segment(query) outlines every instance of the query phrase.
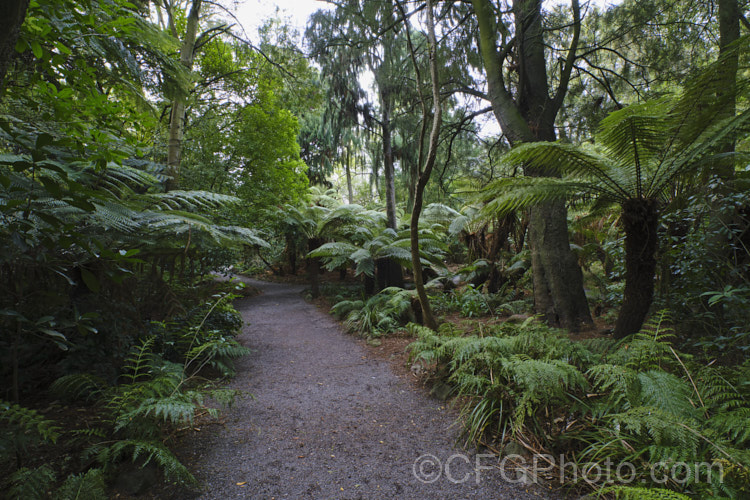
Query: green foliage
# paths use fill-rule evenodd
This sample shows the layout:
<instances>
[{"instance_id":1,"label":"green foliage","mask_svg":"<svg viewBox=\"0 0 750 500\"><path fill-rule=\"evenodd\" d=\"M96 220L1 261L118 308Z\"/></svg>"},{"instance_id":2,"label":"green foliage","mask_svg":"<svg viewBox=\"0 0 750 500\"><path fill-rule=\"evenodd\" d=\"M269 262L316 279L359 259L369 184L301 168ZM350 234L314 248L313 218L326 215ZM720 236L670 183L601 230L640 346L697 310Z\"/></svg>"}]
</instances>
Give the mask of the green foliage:
<instances>
[{"instance_id":1,"label":"green foliage","mask_svg":"<svg viewBox=\"0 0 750 500\"><path fill-rule=\"evenodd\" d=\"M365 336L380 336L391 332L413 320L412 303L415 298L415 292L393 287L388 287L365 301L359 300L348 300L340 301L332 307L331 312L339 318L345 318L345 324L350 330Z\"/></svg>"},{"instance_id":2,"label":"green foliage","mask_svg":"<svg viewBox=\"0 0 750 500\"><path fill-rule=\"evenodd\" d=\"M16 429L16 432L30 435L42 440L54 442L59 435L60 429L51 421L45 418L35 410L22 407L17 404L3 401L0 401L0 419L6 429Z\"/></svg>"},{"instance_id":3,"label":"green foliage","mask_svg":"<svg viewBox=\"0 0 750 500\"><path fill-rule=\"evenodd\" d=\"M649 488L626 486L611 486L601 490L601 494L613 494L615 499L622 500L690 500L689 496L670 490L659 488Z\"/></svg>"},{"instance_id":4,"label":"green foliage","mask_svg":"<svg viewBox=\"0 0 750 500\"><path fill-rule=\"evenodd\" d=\"M100 469L91 469L86 472L81 474L70 475L55 493L57 498L68 500L102 500L108 498L103 471Z\"/></svg>"},{"instance_id":5,"label":"green foliage","mask_svg":"<svg viewBox=\"0 0 750 500\"><path fill-rule=\"evenodd\" d=\"M610 341L579 343L537 324L501 325L466 335L444 332L438 333L412 324L409 328L418 338L410 347L414 360L436 364L436 373L444 373L460 399L467 438L472 441L501 438L536 436L543 448L554 454L561 454L580 465L629 462L635 466L635 481L649 484L669 475L673 464L688 464L683 477L669 481L665 486L698 495L722 495L740 499L748 492L746 479L750 460L746 447L750 436L747 423L750 407L746 389L739 389L747 376L746 368L730 370L693 363L688 355L678 353L671 343L673 337L663 313L647 324L643 331L616 344Z\"/></svg>"},{"instance_id":6,"label":"green foliage","mask_svg":"<svg viewBox=\"0 0 750 500\"><path fill-rule=\"evenodd\" d=\"M22 500L28 499L33 500L48 498L48 492L55 480L55 472L47 465L43 465L35 469L21 468L10 475L7 482L9 487L7 491L8 498Z\"/></svg>"},{"instance_id":7,"label":"green foliage","mask_svg":"<svg viewBox=\"0 0 750 500\"><path fill-rule=\"evenodd\" d=\"M309 253L308 257L321 258L330 271L351 264L355 269L355 275L363 274L374 277L376 260L385 259L392 259L404 267L411 268L410 238L408 229L396 231L385 226L385 214L365 209L357 205L344 205L334 210L323 219L319 225L320 231L336 240L322 245ZM421 262L423 266L443 266L442 257L446 248L441 240L441 236L430 228L424 228L419 230Z\"/></svg>"},{"instance_id":8,"label":"green foliage","mask_svg":"<svg viewBox=\"0 0 750 500\"><path fill-rule=\"evenodd\" d=\"M690 341L709 355L736 356L739 360L750 347L750 332L747 327L750 322L750 302L745 266L737 264L748 261L748 251L742 235L746 233L748 222L746 212L737 209L748 205L750 193L747 189L736 193L721 193L724 185L719 179L710 179L704 192L688 196L664 216L664 239L659 304L670 308L680 320L680 330L690 335ZM728 246L728 252L707 251L706 243L712 241L726 241ZM712 222L716 216L734 222L726 227Z\"/></svg>"},{"instance_id":9,"label":"green foliage","mask_svg":"<svg viewBox=\"0 0 750 500\"><path fill-rule=\"evenodd\" d=\"M155 440L147 440L129 439L118 441L110 446L104 447L99 451L97 458L101 463L110 464L117 463L121 458L126 458L135 463L139 463L144 466L153 461L164 471L165 477L169 480L188 485L194 485L197 481L187 469L164 444Z\"/></svg>"}]
</instances>

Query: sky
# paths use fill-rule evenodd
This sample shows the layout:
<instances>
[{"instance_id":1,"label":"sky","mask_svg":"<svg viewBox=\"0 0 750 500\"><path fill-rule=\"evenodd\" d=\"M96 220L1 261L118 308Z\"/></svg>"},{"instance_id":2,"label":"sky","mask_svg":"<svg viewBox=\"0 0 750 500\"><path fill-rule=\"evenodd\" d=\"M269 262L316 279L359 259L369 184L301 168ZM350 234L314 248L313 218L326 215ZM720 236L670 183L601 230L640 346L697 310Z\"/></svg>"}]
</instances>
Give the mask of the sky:
<instances>
[{"instance_id":1,"label":"sky","mask_svg":"<svg viewBox=\"0 0 750 500\"><path fill-rule=\"evenodd\" d=\"M314 12L320 9L331 9L332 5L320 0L235 0L237 6L235 12L251 40L257 40L257 28L262 24L263 20L274 15L278 7L282 19L289 19L289 23L299 30L300 35L304 33L308 18ZM486 115L481 121L480 126L483 135L493 136L499 134L499 126L491 115ZM594 4L602 6L617 4L623 0L589 0ZM372 77L364 75L360 83L367 89L372 83ZM548 3L568 3L570 0L544 0ZM582 7L586 0L581 0Z\"/></svg>"},{"instance_id":2,"label":"sky","mask_svg":"<svg viewBox=\"0 0 750 500\"><path fill-rule=\"evenodd\" d=\"M263 20L273 15L277 8L280 8L282 18L290 17L292 26L294 26L303 34L309 16L317 10L331 8L329 3L319 0L237 0L237 16L251 37L255 39L255 29L262 24ZM620 3L622 0L590 0L595 4L601 6ZM553 3L568 3L568 0L544 0ZM582 4L586 1L581 0Z\"/></svg>"},{"instance_id":3,"label":"sky","mask_svg":"<svg viewBox=\"0 0 750 500\"><path fill-rule=\"evenodd\" d=\"M306 26L307 20L312 13L320 9L328 9L330 4L317 0L240 0L236 10L238 18L251 37L254 38L254 31L261 25L263 20L274 15L277 8L280 9L281 18L290 18L292 25L298 29L300 33L303 33Z\"/></svg>"}]
</instances>

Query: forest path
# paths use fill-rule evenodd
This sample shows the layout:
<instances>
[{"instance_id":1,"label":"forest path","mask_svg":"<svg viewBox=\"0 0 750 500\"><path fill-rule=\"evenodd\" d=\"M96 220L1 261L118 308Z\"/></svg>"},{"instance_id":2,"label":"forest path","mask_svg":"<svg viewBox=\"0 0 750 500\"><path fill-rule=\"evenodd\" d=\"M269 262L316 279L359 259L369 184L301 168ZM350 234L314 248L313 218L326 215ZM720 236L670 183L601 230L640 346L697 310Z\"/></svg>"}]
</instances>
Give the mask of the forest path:
<instances>
[{"instance_id":1,"label":"forest path","mask_svg":"<svg viewBox=\"0 0 750 500\"><path fill-rule=\"evenodd\" d=\"M489 469L474 472L477 456L454 446L458 429L454 424L455 414L392 371L387 362L369 355L366 347L343 332L338 323L301 297L302 287L242 279L263 292L258 296L235 303L247 323L238 339L254 352L237 363L238 372L229 386L254 396L239 399L235 405L222 413L223 426L208 426L183 438L177 453L203 486L198 498L215 499L238 498L267 499L277 498L394 499L524 499L548 497L540 487L505 482L497 469L490 468L493 458L479 456L479 465ZM417 459L428 453L443 463L441 468L428 463L414 467ZM427 475L428 483L417 479L420 470ZM173 498L184 498L184 492L173 492Z\"/></svg>"}]
</instances>

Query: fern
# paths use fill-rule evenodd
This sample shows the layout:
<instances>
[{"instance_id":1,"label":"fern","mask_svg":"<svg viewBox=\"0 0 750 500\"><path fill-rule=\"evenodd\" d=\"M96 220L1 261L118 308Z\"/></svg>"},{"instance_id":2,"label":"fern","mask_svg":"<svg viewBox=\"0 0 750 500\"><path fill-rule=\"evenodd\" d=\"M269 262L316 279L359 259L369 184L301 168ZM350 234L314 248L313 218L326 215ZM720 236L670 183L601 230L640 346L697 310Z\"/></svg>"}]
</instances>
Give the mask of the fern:
<instances>
[{"instance_id":1,"label":"fern","mask_svg":"<svg viewBox=\"0 0 750 500\"><path fill-rule=\"evenodd\" d=\"M640 391L639 380L636 372L626 367L620 365L606 364L592 366L586 373L592 381L595 390L606 395L605 403L601 407L601 412L607 412L613 409L621 408L627 410L635 406L640 405Z\"/></svg>"},{"instance_id":2,"label":"fern","mask_svg":"<svg viewBox=\"0 0 750 500\"><path fill-rule=\"evenodd\" d=\"M138 463L142 467L153 461L163 470L166 478L177 482L181 484L194 485L196 480L183 464L179 461L169 449L160 442L133 439L120 441L100 450L98 458L100 463L115 463L122 458L128 457L134 463Z\"/></svg>"},{"instance_id":3,"label":"fern","mask_svg":"<svg viewBox=\"0 0 750 500\"><path fill-rule=\"evenodd\" d=\"M21 468L10 475L7 481L7 494L9 499L14 500L34 500L48 498L48 491L53 486L55 479L55 473L48 465L43 465L38 468L33 469Z\"/></svg>"},{"instance_id":4,"label":"fern","mask_svg":"<svg viewBox=\"0 0 750 500\"><path fill-rule=\"evenodd\" d=\"M656 370L650 370L638 374L641 391L641 398L645 406L655 407L679 417L688 419L699 416L691 399L692 391L689 383L668 372Z\"/></svg>"},{"instance_id":5,"label":"fern","mask_svg":"<svg viewBox=\"0 0 750 500\"><path fill-rule=\"evenodd\" d=\"M146 418L150 417L167 423L178 424L187 423L192 424L196 405L200 400L195 393L176 393L166 397L162 397L142 399L137 407L121 412L116 418L114 430L119 431L127 427L131 426L133 421L139 418Z\"/></svg>"},{"instance_id":6,"label":"fern","mask_svg":"<svg viewBox=\"0 0 750 500\"><path fill-rule=\"evenodd\" d=\"M184 369L192 368L197 373L203 366L208 365L220 371L223 377L227 377L233 375L235 371L232 361L247 355L251 353L251 350L241 345L234 339L221 336L206 341L199 345L192 348L186 355L187 362Z\"/></svg>"},{"instance_id":7,"label":"fern","mask_svg":"<svg viewBox=\"0 0 750 500\"><path fill-rule=\"evenodd\" d=\"M96 399L105 387L105 382L99 377L85 373L79 373L77 374L69 374L59 378L51 384L50 391L59 398L67 399L72 401L80 399L88 401Z\"/></svg>"},{"instance_id":8,"label":"fern","mask_svg":"<svg viewBox=\"0 0 750 500\"><path fill-rule=\"evenodd\" d=\"M689 496L670 490L659 488L650 488L616 485L601 489L599 494L613 494L617 500L692 500Z\"/></svg>"},{"instance_id":9,"label":"fern","mask_svg":"<svg viewBox=\"0 0 750 500\"><path fill-rule=\"evenodd\" d=\"M55 497L64 500L105 500L109 498L106 487L103 471L100 469L91 469L84 473L69 476L55 493Z\"/></svg>"},{"instance_id":10,"label":"fern","mask_svg":"<svg viewBox=\"0 0 750 500\"><path fill-rule=\"evenodd\" d=\"M643 440L652 462L687 461L696 458L699 445L701 441L701 434L696 428L696 422L690 421L657 408L644 406L634 408L626 412L610 416L609 419L611 428L616 435L631 435Z\"/></svg>"},{"instance_id":11,"label":"fern","mask_svg":"<svg viewBox=\"0 0 750 500\"><path fill-rule=\"evenodd\" d=\"M14 442L13 447L22 449L30 443L44 441L55 443L60 435L61 430L53 420L48 419L35 410L23 407L17 404L0 400L0 423L4 429L0 433L0 450Z\"/></svg>"}]
</instances>

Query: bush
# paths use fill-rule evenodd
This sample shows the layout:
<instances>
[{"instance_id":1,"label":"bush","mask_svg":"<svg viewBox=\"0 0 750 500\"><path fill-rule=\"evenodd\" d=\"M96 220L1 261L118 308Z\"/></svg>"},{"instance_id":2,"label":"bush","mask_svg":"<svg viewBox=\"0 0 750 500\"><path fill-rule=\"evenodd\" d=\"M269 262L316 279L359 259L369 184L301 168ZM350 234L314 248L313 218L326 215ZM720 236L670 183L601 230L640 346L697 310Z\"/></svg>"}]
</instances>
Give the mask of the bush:
<instances>
[{"instance_id":1,"label":"bush","mask_svg":"<svg viewBox=\"0 0 750 500\"><path fill-rule=\"evenodd\" d=\"M684 480L667 482L666 487L697 495L719 495L745 499L750 491L747 480L750 463L750 384L750 363L734 369L705 366L678 352L672 345L673 336L662 313L640 332L619 342L603 339L579 343L558 332L537 324L496 326L482 335L459 336L435 332L415 325L408 326L419 339L411 345L413 359L437 364L436 373L444 373L459 398L467 438L472 441L513 438L539 442L539 449L580 465L633 463L636 468L635 479L639 484L659 486L650 470L659 463L668 472L674 463L713 464L713 471L723 469L724 477L688 475ZM591 486L602 489L606 484L602 482Z\"/></svg>"}]
</instances>

